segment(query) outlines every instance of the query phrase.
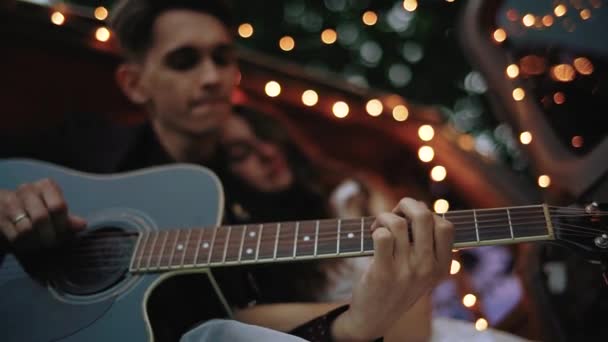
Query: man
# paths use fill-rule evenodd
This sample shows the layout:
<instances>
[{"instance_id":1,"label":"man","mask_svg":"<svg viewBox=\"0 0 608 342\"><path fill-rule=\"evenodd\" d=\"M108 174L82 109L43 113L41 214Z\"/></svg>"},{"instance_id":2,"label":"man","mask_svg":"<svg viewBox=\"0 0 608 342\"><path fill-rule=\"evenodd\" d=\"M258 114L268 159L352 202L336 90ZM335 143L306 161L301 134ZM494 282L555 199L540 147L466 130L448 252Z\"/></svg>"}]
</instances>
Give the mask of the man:
<instances>
[{"instance_id":1,"label":"man","mask_svg":"<svg viewBox=\"0 0 608 342\"><path fill-rule=\"evenodd\" d=\"M128 149L114 158L106 159L101 168L109 173L173 162L186 162L212 165L218 137L218 129L232 112L230 99L238 74L229 11L221 1L164 1L126 0L119 3L113 13L112 26L120 41L126 60L117 70L117 80L122 90L132 101L145 107L149 115L150 126L131 140ZM362 279L354 288L350 305L337 308L335 304L315 304L306 307L306 314L300 313L302 307L295 304L259 305L236 313L241 320L294 333L309 340L362 341L375 339L386 334L397 319L448 270L454 229L450 223L432 214L424 204L411 199L403 199L393 212L379 215L372 229L376 256ZM87 224L83 219L71 215L59 188L50 180L42 180L14 189L0 190L0 237L8 241L10 249L18 254L30 249L53 244L66 230L74 232L82 230ZM183 339L217 340L221 336L226 340L299 340L294 336L235 323L211 321L188 333ZM85 169L91 165L81 159L77 162L64 162L68 166ZM416 243L409 242L408 229L412 231ZM32 247L31 240L38 242L38 246Z\"/></svg>"}]
</instances>

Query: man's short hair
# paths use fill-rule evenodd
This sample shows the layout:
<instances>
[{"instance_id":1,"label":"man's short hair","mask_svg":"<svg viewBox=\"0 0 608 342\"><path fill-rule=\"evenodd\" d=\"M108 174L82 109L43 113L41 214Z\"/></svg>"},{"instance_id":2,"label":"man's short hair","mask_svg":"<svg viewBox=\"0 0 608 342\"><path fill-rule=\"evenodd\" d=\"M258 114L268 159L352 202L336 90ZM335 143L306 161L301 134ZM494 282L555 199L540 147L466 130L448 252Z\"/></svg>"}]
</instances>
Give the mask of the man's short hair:
<instances>
[{"instance_id":1,"label":"man's short hair","mask_svg":"<svg viewBox=\"0 0 608 342\"><path fill-rule=\"evenodd\" d=\"M231 31L233 26L232 8L226 0L119 0L113 8L110 22L110 26L116 35L120 45L126 58L130 59L139 60L143 58L153 43L153 27L156 20L160 15L169 10L180 9L185 9L208 14L218 19Z\"/></svg>"}]
</instances>

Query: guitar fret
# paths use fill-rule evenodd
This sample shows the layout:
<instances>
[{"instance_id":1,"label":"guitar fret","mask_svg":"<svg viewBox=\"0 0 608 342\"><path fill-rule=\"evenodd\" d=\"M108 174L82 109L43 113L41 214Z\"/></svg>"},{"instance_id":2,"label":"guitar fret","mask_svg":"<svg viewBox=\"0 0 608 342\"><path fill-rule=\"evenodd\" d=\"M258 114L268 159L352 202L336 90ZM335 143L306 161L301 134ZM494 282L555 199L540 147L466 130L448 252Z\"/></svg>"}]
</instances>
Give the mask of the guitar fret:
<instances>
[{"instance_id":1,"label":"guitar fret","mask_svg":"<svg viewBox=\"0 0 608 342\"><path fill-rule=\"evenodd\" d=\"M300 221L296 222L296 230L294 236L294 243L293 252L293 256L294 260L296 258L297 250L297 245L298 239L299 229Z\"/></svg>"},{"instance_id":2,"label":"guitar fret","mask_svg":"<svg viewBox=\"0 0 608 342\"><path fill-rule=\"evenodd\" d=\"M513 228L511 220L511 216L510 213L509 208L506 208L506 210L508 221L511 237L511 239L514 239L514 235Z\"/></svg>"},{"instance_id":3,"label":"guitar fret","mask_svg":"<svg viewBox=\"0 0 608 342\"><path fill-rule=\"evenodd\" d=\"M190 250L188 249L190 242L190 238L192 233L192 229L188 229L187 232L187 236L184 244L184 248L182 252L182 258L179 266L183 268L186 254Z\"/></svg>"},{"instance_id":4,"label":"guitar fret","mask_svg":"<svg viewBox=\"0 0 608 342\"><path fill-rule=\"evenodd\" d=\"M319 220L316 220L316 228L315 237L314 252L313 256L317 256L318 237L319 235L319 224L320 224Z\"/></svg>"},{"instance_id":5,"label":"guitar fret","mask_svg":"<svg viewBox=\"0 0 608 342\"><path fill-rule=\"evenodd\" d=\"M175 239L175 241L171 250L171 254L169 258L169 261L167 266L170 268L172 267L176 249L177 249L180 232L179 228L175 230L173 230L172 233L175 232L177 232Z\"/></svg>"},{"instance_id":6,"label":"guitar fret","mask_svg":"<svg viewBox=\"0 0 608 342\"><path fill-rule=\"evenodd\" d=\"M165 246L166 246L166 242L169 234L167 231L163 231L163 233L165 233L163 241L159 254L157 265L157 266L155 267L160 268L162 259L163 259Z\"/></svg>"},{"instance_id":7,"label":"guitar fret","mask_svg":"<svg viewBox=\"0 0 608 342\"><path fill-rule=\"evenodd\" d=\"M138 257L134 259L132 265L131 264L131 269L140 269L141 267L142 260L145 254L145 250L148 242L149 234L145 233L141 233L138 240L137 245L135 249L138 253ZM135 266L135 262L137 259L137 266Z\"/></svg>"},{"instance_id":8,"label":"guitar fret","mask_svg":"<svg viewBox=\"0 0 608 342\"><path fill-rule=\"evenodd\" d=\"M340 243L341 223L341 219L338 219L337 237L336 250L336 254L340 254Z\"/></svg>"},{"instance_id":9,"label":"guitar fret","mask_svg":"<svg viewBox=\"0 0 608 342\"><path fill-rule=\"evenodd\" d=\"M219 227L215 227L217 228L213 228L213 233L212 238L209 249L208 254L207 264L209 265L211 262L212 253L214 249L215 241L217 233L217 232L219 229Z\"/></svg>"},{"instance_id":10,"label":"guitar fret","mask_svg":"<svg viewBox=\"0 0 608 342\"><path fill-rule=\"evenodd\" d=\"M477 216L476 212L473 208L473 214L475 227L476 237L478 243L480 242L479 233L479 229L478 227Z\"/></svg>"},{"instance_id":11,"label":"guitar fret","mask_svg":"<svg viewBox=\"0 0 608 342\"><path fill-rule=\"evenodd\" d=\"M242 234L240 246L239 250L238 261L240 263L242 259L242 254L245 237L246 232L247 228L247 227L245 224L243 228L243 232Z\"/></svg>"},{"instance_id":12,"label":"guitar fret","mask_svg":"<svg viewBox=\"0 0 608 342\"><path fill-rule=\"evenodd\" d=\"M200 254L200 249L203 243L203 237L205 234L206 229L200 229L199 227L199 237L196 243L197 246L194 258L193 259L193 265L199 265L198 259Z\"/></svg>"},{"instance_id":13,"label":"guitar fret","mask_svg":"<svg viewBox=\"0 0 608 342\"><path fill-rule=\"evenodd\" d=\"M280 231L280 223L277 223L277 228L275 236L275 240L274 253L273 259L275 259L277 258L278 242Z\"/></svg>"},{"instance_id":14,"label":"guitar fret","mask_svg":"<svg viewBox=\"0 0 608 342\"><path fill-rule=\"evenodd\" d=\"M148 258L148 262L146 268L149 269L150 269L152 257L154 254L155 246L158 238L159 232L156 232L155 231L152 245L150 249L150 254Z\"/></svg>"},{"instance_id":15,"label":"guitar fret","mask_svg":"<svg viewBox=\"0 0 608 342\"><path fill-rule=\"evenodd\" d=\"M258 235L257 240L257 246L256 250L255 259L257 261L259 257L260 245L263 228L263 224L260 224L259 227Z\"/></svg>"},{"instance_id":16,"label":"guitar fret","mask_svg":"<svg viewBox=\"0 0 608 342\"><path fill-rule=\"evenodd\" d=\"M222 262L223 263L227 262L226 261L227 250L231 233L232 229L232 226L229 226L228 229L227 235L225 240L223 253Z\"/></svg>"}]
</instances>

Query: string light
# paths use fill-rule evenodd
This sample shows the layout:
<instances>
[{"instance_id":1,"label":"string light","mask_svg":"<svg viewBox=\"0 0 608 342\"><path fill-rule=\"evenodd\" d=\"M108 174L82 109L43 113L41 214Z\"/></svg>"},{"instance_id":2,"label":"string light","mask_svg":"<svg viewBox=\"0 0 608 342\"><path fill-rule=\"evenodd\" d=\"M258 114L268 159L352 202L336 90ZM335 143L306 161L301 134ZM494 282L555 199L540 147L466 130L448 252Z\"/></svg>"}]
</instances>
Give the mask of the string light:
<instances>
[{"instance_id":1,"label":"string light","mask_svg":"<svg viewBox=\"0 0 608 342\"><path fill-rule=\"evenodd\" d=\"M318 93L313 90L309 89L309 90L304 91L302 95L302 101L305 105L310 107L313 106L318 103Z\"/></svg>"},{"instance_id":2,"label":"string light","mask_svg":"<svg viewBox=\"0 0 608 342\"><path fill-rule=\"evenodd\" d=\"M434 151L432 147L426 145L419 148L418 152L418 156L421 161L425 162L429 162L433 160L434 156Z\"/></svg>"},{"instance_id":3,"label":"string light","mask_svg":"<svg viewBox=\"0 0 608 342\"><path fill-rule=\"evenodd\" d=\"M517 21L518 17L518 15L517 11L513 9L509 9L506 13L507 18L512 22Z\"/></svg>"},{"instance_id":4,"label":"string light","mask_svg":"<svg viewBox=\"0 0 608 342\"><path fill-rule=\"evenodd\" d=\"M572 81L575 77L576 72L572 66L568 64L560 64L552 67L551 71L551 75L553 78L555 80L563 82L567 82Z\"/></svg>"},{"instance_id":5,"label":"string light","mask_svg":"<svg viewBox=\"0 0 608 342\"><path fill-rule=\"evenodd\" d=\"M524 99L525 97L525 91L521 88L517 87L519 88L514 89L512 93L513 99L517 101L520 101Z\"/></svg>"},{"instance_id":6,"label":"string light","mask_svg":"<svg viewBox=\"0 0 608 342\"><path fill-rule=\"evenodd\" d=\"M341 101L336 101L332 107L332 111L335 116L339 118L343 118L347 116L349 112L349 107L345 102Z\"/></svg>"},{"instance_id":7,"label":"string light","mask_svg":"<svg viewBox=\"0 0 608 342\"><path fill-rule=\"evenodd\" d=\"M449 203L447 200L443 199L439 199L435 201L433 207L435 212L439 214L441 214L446 213L449 209Z\"/></svg>"},{"instance_id":8,"label":"string light","mask_svg":"<svg viewBox=\"0 0 608 342\"><path fill-rule=\"evenodd\" d=\"M512 79L517 77L519 74L519 68L516 64L512 64L508 66L506 70L506 75L507 73L508 77Z\"/></svg>"},{"instance_id":9,"label":"string light","mask_svg":"<svg viewBox=\"0 0 608 342\"><path fill-rule=\"evenodd\" d=\"M554 9L554 13L557 17L561 17L566 14L567 10L566 6L562 4L558 4Z\"/></svg>"},{"instance_id":10,"label":"string light","mask_svg":"<svg viewBox=\"0 0 608 342\"><path fill-rule=\"evenodd\" d=\"M507 37L505 30L501 28L497 28L493 33L493 37L496 42L500 43L505 41Z\"/></svg>"},{"instance_id":11,"label":"string light","mask_svg":"<svg viewBox=\"0 0 608 342\"><path fill-rule=\"evenodd\" d=\"M532 135L529 131L525 131L521 133L519 139L520 137L520 142L525 145L530 144L532 140Z\"/></svg>"},{"instance_id":12,"label":"string light","mask_svg":"<svg viewBox=\"0 0 608 342\"><path fill-rule=\"evenodd\" d=\"M436 165L438 166L433 167L431 171L431 179L437 182L443 181L446 177L447 176L447 172L446 168L440 165Z\"/></svg>"},{"instance_id":13,"label":"string light","mask_svg":"<svg viewBox=\"0 0 608 342\"><path fill-rule=\"evenodd\" d=\"M543 188L546 188L550 186L551 182L551 180L549 176L547 175L542 175L538 177L538 185Z\"/></svg>"},{"instance_id":14,"label":"string light","mask_svg":"<svg viewBox=\"0 0 608 342\"><path fill-rule=\"evenodd\" d=\"M51 22L56 25L60 26L61 25L65 22L65 18L63 14L60 12L56 11L52 13L51 18Z\"/></svg>"},{"instance_id":15,"label":"string light","mask_svg":"<svg viewBox=\"0 0 608 342\"><path fill-rule=\"evenodd\" d=\"M460 271L461 267L460 263L456 260L452 260L450 270L450 274L453 275L457 274Z\"/></svg>"},{"instance_id":16,"label":"string light","mask_svg":"<svg viewBox=\"0 0 608 342\"><path fill-rule=\"evenodd\" d=\"M421 125L418 131L418 134L421 140L425 141L429 141L433 139L435 133L433 127L429 125Z\"/></svg>"},{"instance_id":17,"label":"string light","mask_svg":"<svg viewBox=\"0 0 608 342\"><path fill-rule=\"evenodd\" d=\"M554 20L552 16L550 15L544 15L542 19L542 24L547 27L549 27L553 25Z\"/></svg>"},{"instance_id":18,"label":"string light","mask_svg":"<svg viewBox=\"0 0 608 342\"><path fill-rule=\"evenodd\" d=\"M584 20L586 20L590 18L591 16L591 11L589 9L585 9L580 12L580 17Z\"/></svg>"},{"instance_id":19,"label":"string light","mask_svg":"<svg viewBox=\"0 0 608 342\"><path fill-rule=\"evenodd\" d=\"M574 136L571 141L572 146L576 148L580 148L584 145L583 144L584 141L582 136L577 136L579 135L575 136Z\"/></svg>"},{"instance_id":20,"label":"string light","mask_svg":"<svg viewBox=\"0 0 608 342\"><path fill-rule=\"evenodd\" d=\"M105 27L100 27L96 30L95 35L96 39L101 42L105 42L108 41L111 35L110 31Z\"/></svg>"},{"instance_id":21,"label":"string light","mask_svg":"<svg viewBox=\"0 0 608 342\"><path fill-rule=\"evenodd\" d=\"M397 121L401 122L407 120L407 119L409 115L409 111L405 105L400 104L400 105L395 106L392 111L393 118Z\"/></svg>"},{"instance_id":22,"label":"string light","mask_svg":"<svg viewBox=\"0 0 608 342\"><path fill-rule=\"evenodd\" d=\"M280 48L284 51L289 51L293 50L295 46L295 42L293 38L290 36L285 36L280 39L279 44Z\"/></svg>"},{"instance_id":23,"label":"string light","mask_svg":"<svg viewBox=\"0 0 608 342\"><path fill-rule=\"evenodd\" d=\"M471 151L474 149L475 145L475 140L471 135L467 134L463 134L458 137L457 142L460 148L466 151Z\"/></svg>"},{"instance_id":24,"label":"string light","mask_svg":"<svg viewBox=\"0 0 608 342\"><path fill-rule=\"evenodd\" d=\"M337 34L335 30L331 29L325 29L321 34L321 40L326 44L332 44L336 42L337 38Z\"/></svg>"},{"instance_id":25,"label":"string light","mask_svg":"<svg viewBox=\"0 0 608 342\"><path fill-rule=\"evenodd\" d=\"M522 19L524 26L529 27L533 26L535 24L536 20L534 15L530 14L526 14Z\"/></svg>"},{"instance_id":26,"label":"string light","mask_svg":"<svg viewBox=\"0 0 608 342\"><path fill-rule=\"evenodd\" d=\"M463 298L462 302L464 306L469 308L474 306L477 301L477 299L475 295L471 294L466 294Z\"/></svg>"},{"instance_id":27,"label":"string light","mask_svg":"<svg viewBox=\"0 0 608 342\"><path fill-rule=\"evenodd\" d=\"M105 7L101 6L95 8L94 13L95 18L101 21L105 20L108 16L108 11Z\"/></svg>"},{"instance_id":28,"label":"string light","mask_svg":"<svg viewBox=\"0 0 608 342\"><path fill-rule=\"evenodd\" d=\"M576 70L577 71L581 74L585 75L589 75L593 72L594 68L592 62L588 59L584 57L579 57L574 60L573 64Z\"/></svg>"},{"instance_id":29,"label":"string light","mask_svg":"<svg viewBox=\"0 0 608 342\"><path fill-rule=\"evenodd\" d=\"M366 110L369 115L374 116L378 116L382 113L383 109L383 105L381 101L377 99L370 99L366 104Z\"/></svg>"},{"instance_id":30,"label":"string light","mask_svg":"<svg viewBox=\"0 0 608 342\"><path fill-rule=\"evenodd\" d=\"M415 11L418 6L417 0L404 0L403 3L403 8L408 11L411 12Z\"/></svg>"},{"instance_id":31,"label":"string light","mask_svg":"<svg viewBox=\"0 0 608 342\"><path fill-rule=\"evenodd\" d=\"M553 95L553 99L555 103L559 105L564 103L566 99L565 96L566 95L562 92L557 92Z\"/></svg>"},{"instance_id":32,"label":"string light","mask_svg":"<svg viewBox=\"0 0 608 342\"><path fill-rule=\"evenodd\" d=\"M371 11L367 11L363 14L362 19L362 20L365 25L372 26L376 24L378 19L377 15L375 12Z\"/></svg>"},{"instance_id":33,"label":"string light","mask_svg":"<svg viewBox=\"0 0 608 342\"><path fill-rule=\"evenodd\" d=\"M248 38L252 36L254 32L254 30L253 26L249 23L242 23L238 28L238 34L243 38Z\"/></svg>"},{"instance_id":34,"label":"string light","mask_svg":"<svg viewBox=\"0 0 608 342\"><path fill-rule=\"evenodd\" d=\"M266 94L270 97L277 97L281 92L281 87L279 83L275 81L268 81L265 86L265 90Z\"/></svg>"},{"instance_id":35,"label":"string light","mask_svg":"<svg viewBox=\"0 0 608 342\"><path fill-rule=\"evenodd\" d=\"M475 325L476 330L481 331L486 330L488 326L488 322L484 318L480 318L476 320Z\"/></svg>"}]
</instances>

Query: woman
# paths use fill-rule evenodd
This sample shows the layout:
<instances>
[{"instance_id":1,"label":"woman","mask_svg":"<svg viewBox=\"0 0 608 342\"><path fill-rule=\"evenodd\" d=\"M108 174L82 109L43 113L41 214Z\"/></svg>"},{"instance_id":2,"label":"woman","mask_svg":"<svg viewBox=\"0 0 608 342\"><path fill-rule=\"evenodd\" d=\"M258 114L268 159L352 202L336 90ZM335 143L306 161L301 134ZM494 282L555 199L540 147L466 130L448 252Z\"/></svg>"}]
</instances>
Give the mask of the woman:
<instances>
[{"instance_id":1,"label":"woman","mask_svg":"<svg viewBox=\"0 0 608 342\"><path fill-rule=\"evenodd\" d=\"M369 209L370 193L361 181L349 179L338 182L338 173L328 171L314 165L298 147L290 140L286 132L276 120L244 108L238 108L234 116L229 119L222 130L220 139L223 152L221 176L226 196L226 213L229 222L252 223L315 219L333 217L366 216L372 214ZM291 302L331 302L342 303L349 300L354 280L364 268L370 258L352 258L259 266L252 270L258 301L266 303ZM430 301L425 297L411 311L411 316L400 323L410 340L425 341L430 338Z\"/></svg>"}]
</instances>

